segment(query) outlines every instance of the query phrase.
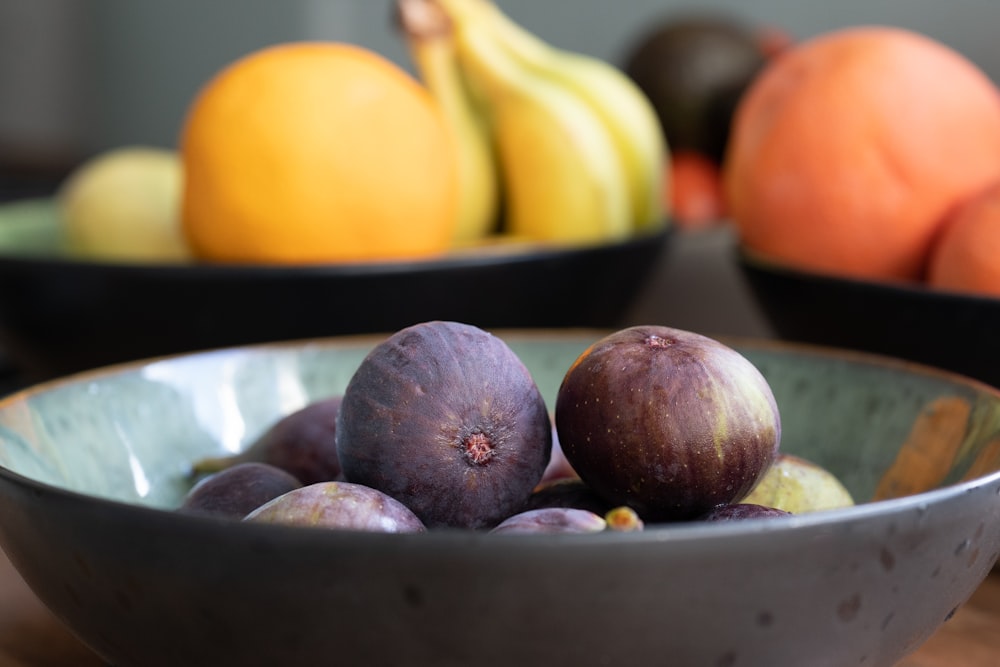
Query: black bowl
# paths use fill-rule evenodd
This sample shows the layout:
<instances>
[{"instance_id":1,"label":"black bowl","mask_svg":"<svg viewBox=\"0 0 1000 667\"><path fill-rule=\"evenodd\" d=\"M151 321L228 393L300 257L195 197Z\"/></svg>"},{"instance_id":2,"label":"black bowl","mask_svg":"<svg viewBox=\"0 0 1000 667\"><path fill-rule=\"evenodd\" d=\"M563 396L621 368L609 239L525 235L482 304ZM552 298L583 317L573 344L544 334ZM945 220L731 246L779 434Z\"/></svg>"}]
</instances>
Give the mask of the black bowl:
<instances>
[{"instance_id":1,"label":"black bowl","mask_svg":"<svg viewBox=\"0 0 1000 667\"><path fill-rule=\"evenodd\" d=\"M464 253L437 260L371 264L279 267L265 266L130 264L76 260L59 251L55 212L50 199L12 203L0 209L0 346L9 363L33 381L118 362L219 347L325 336L394 331L417 322L435 319L459 320L485 328L617 327L669 241L671 229L619 243L591 247L495 249Z\"/></svg>"},{"instance_id":2,"label":"black bowl","mask_svg":"<svg viewBox=\"0 0 1000 667\"><path fill-rule=\"evenodd\" d=\"M1000 386L1000 356L996 348L1000 322L1000 299L941 291L923 286L870 281L810 272L786 266L739 247L737 260L758 305L778 336L784 339L885 354L938 367L978 379L994 386Z\"/></svg>"}]
</instances>

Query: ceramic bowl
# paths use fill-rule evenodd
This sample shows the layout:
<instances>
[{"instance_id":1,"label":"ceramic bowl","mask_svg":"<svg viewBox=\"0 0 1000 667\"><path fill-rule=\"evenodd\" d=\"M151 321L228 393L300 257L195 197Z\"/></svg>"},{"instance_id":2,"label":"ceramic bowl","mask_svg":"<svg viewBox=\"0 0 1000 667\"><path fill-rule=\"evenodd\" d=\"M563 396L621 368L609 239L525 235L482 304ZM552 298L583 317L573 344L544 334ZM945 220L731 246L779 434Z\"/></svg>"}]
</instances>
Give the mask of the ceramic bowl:
<instances>
[{"instance_id":1,"label":"ceramic bowl","mask_svg":"<svg viewBox=\"0 0 1000 667\"><path fill-rule=\"evenodd\" d=\"M778 336L784 339L871 352L899 357L958 372L1000 387L1000 356L995 352L997 333L1000 329L1000 299L935 290L921 285L869 281L810 272L789 267L744 249L738 249L737 260L753 299Z\"/></svg>"},{"instance_id":2,"label":"ceramic bowl","mask_svg":"<svg viewBox=\"0 0 1000 667\"><path fill-rule=\"evenodd\" d=\"M277 418L317 398L339 393L376 338L360 337L229 349L106 368L42 384L0 400L0 543L31 588L79 638L114 667L338 664L384 666L723 665L889 667L928 638L987 576L1000 549L1000 391L959 376L873 356L763 341L727 340L758 366L773 388L783 419L782 450L812 459L837 474L860 503L854 507L773 519L649 526L643 532L578 535L500 535L458 530L393 535L243 523L174 512L188 486L187 466L198 457L241 450ZM550 406L566 368L601 331L498 332L529 367Z\"/></svg>"},{"instance_id":3,"label":"ceramic bowl","mask_svg":"<svg viewBox=\"0 0 1000 667\"><path fill-rule=\"evenodd\" d=\"M582 248L534 247L491 248L431 261L319 266L251 266L132 264L75 260L60 250L56 211L50 198L16 202L0 207L0 348L17 371L36 381L117 362L220 347L323 336L386 332L429 319L449 319L505 328L617 327L669 243L670 231L618 243Z\"/></svg>"}]
</instances>

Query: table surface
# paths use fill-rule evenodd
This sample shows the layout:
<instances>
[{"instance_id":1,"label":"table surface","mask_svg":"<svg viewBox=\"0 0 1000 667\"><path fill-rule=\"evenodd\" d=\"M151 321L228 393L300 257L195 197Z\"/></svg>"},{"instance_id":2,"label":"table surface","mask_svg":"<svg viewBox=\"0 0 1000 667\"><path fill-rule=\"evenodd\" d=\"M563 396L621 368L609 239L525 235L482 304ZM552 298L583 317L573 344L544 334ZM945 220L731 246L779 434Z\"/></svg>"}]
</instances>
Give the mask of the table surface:
<instances>
[{"instance_id":1,"label":"table surface","mask_svg":"<svg viewBox=\"0 0 1000 667\"><path fill-rule=\"evenodd\" d=\"M0 667L107 667L104 663L78 642L58 620L51 615L26 586L4 555L0 551ZM899 663L896 667L996 667L1000 662L1000 571L994 571L977 591L933 637L914 653Z\"/></svg>"}]
</instances>

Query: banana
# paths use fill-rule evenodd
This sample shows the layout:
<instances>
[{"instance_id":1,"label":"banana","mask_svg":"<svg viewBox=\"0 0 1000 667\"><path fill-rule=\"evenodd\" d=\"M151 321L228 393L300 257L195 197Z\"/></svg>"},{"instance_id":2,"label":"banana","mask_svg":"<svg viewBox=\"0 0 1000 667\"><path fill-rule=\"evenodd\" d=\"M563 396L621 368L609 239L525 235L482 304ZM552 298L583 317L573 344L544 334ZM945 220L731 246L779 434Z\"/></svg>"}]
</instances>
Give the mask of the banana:
<instances>
[{"instance_id":1,"label":"banana","mask_svg":"<svg viewBox=\"0 0 1000 667\"><path fill-rule=\"evenodd\" d=\"M499 184L494 152L485 121L470 94L456 60L454 36L450 20L435 3L427 0L397 0L397 16L419 77L439 105L452 133L459 169L459 212L454 241L457 246L465 246L487 236L496 228L499 209Z\"/></svg>"},{"instance_id":2,"label":"banana","mask_svg":"<svg viewBox=\"0 0 1000 667\"><path fill-rule=\"evenodd\" d=\"M590 105L603 121L613 138L626 170L633 221L636 231L660 229L667 221L669 212L666 206L669 192L665 169L669 151L661 125L650 102L643 92L620 70L599 59L553 47L515 22L491 0L440 0L443 6L468 21L476 20L489 29L511 56L527 67L576 93Z\"/></svg>"},{"instance_id":3,"label":"banana","mask_svg":"<svg viewBox=\"0 0 1000 667\"><path fill-rule=\"evenodd\" d=\"M454 21L459 60L467 78L485 100L500 167L507 231L513 235L544 241L586 243L614 241L629 237L634 230L626 168L605 122L578 92L514 58L495 36L485 13L471 10L475 5L437 0Z\"/></svg>"}]
</instances>

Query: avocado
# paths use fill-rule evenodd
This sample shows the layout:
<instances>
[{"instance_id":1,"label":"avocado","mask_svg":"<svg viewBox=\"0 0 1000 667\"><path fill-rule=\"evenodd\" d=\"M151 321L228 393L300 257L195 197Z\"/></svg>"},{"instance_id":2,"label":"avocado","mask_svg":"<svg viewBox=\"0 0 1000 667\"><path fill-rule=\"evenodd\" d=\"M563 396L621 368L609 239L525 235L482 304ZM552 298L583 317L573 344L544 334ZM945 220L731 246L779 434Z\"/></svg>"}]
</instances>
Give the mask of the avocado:
<instances>
[{"instance_id":1,"label":"avocado","mask_svg":"<svg viewBox=\"0 0 1000 667\"><path fill-rule=\"evenodd\" d=\"M656 110L672 150L695 150L720 163L724 154L733 113L741 96L756 74L763 68L767 59L754 30L733 17L722 14L693 14L664 18L635 40L626 55L622 68L648 96Z\"/></svg>"}]
</instances>

